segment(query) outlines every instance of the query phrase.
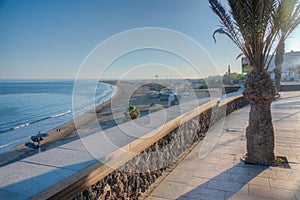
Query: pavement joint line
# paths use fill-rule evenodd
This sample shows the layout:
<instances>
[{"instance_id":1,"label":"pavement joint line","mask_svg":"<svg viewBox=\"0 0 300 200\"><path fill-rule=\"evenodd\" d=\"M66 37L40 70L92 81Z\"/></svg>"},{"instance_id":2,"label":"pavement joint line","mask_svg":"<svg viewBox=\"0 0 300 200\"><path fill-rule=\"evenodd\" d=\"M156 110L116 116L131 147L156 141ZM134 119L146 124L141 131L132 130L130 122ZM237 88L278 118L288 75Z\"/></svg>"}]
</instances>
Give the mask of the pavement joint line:
<instances>
[{"instance_id":1,"label":"pavement joint line","mask_svg":"<svg viewBox=\"0 0 300 200\"><path fill-rule=\"evenodd\" d=\"M86 152L86 150L81 150L73 148L70 148L59 146L55 148L62 149L63 149L71 151L84 152Z\"/></svg>"},{"instance_id":2,"label":"pavement joint line","mask_svg":"<svg viewBox=\"0 0 300 200\"><path fill-rule=\"evenodd\" d=\"M61 169L70 171L79 172L76 170L64 167L60 167L52 165L39 163L30 161L29 161L22 160L18 162L24 163L36 165L48 167L59 169Z\"/></svg>"}]
</instances>

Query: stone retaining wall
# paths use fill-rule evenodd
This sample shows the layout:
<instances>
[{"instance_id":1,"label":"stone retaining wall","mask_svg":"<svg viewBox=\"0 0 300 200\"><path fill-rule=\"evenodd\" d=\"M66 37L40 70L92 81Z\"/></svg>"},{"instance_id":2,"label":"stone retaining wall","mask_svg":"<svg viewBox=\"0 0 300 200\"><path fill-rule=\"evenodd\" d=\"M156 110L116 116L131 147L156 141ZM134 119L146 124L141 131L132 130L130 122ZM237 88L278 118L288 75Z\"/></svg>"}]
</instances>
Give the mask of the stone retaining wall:
<instances>
[{"instance_id":1,"label":"stone retaining wall","mask_svg":"<svg viewBox=\"0 0 300 200\"><path fill-rule=\"evenodd\" d=\"M151 184L154 183L157 178L189 147L194 143L203 139L210 126L211 126L223 117L240 108L247 104L244 98L241 97L221 107L216 106L207 110L191 120L183 124L179 127L173 130L168 134L156 142L148 148L123 165L123 166L111 173L101 180L78 194L73 200L98 199L139 199L139 196L148 189Z\"/></svg>"}]
</instances>

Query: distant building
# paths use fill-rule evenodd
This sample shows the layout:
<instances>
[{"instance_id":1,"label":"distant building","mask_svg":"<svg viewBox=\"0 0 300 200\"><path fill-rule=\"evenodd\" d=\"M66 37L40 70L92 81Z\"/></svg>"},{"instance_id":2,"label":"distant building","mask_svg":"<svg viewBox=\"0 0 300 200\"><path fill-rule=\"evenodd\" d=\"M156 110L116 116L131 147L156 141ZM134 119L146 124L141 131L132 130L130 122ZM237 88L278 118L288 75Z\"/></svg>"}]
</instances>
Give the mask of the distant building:
<instances>
[{"instance_id":1,"label":"distant building","mask_svg":"<svg viewBox=\"0 0 300 200\"><path fill-rule=\"evenodd\" d=\"M284 56L284 61L282 67L282 80L300 80L299 72L300 70L299 68L300 64L300 51L295 52L291 51L292 52L285 53ZM244 73L248 73L251 68L250 66L249 68L249 63L246 57L243 57L242 60L242 72ZM275 67L275 55L274 55L270 63L270 65L268 71L270 72L272 80L273 78L274 80L274 72L273 74ZM270 58L272 57L270 56L269 56Z\"/></svg>"},{"instance_id":2,"label":"distant building","mask_svg":"<svg viewBox=\"0 0 300 200\"><path fill-rule=\"evenodd\" d=\"M291 51L292 52L285 53L284 56L284 61L282 67L282 80L299 80L300 78L298 75L298 71L300 70L296 68L300 66L300 51L295 52ZM269 70L270 71L274 71L275 67L275 59L273 58L270 65Z\"/></svg>"},{"instance_id":3,"label":"distant building","mask_svg":"<svg viewBox=\"0 0 300 200\"><path fill-rule=\"evenodd\" d=\"M228 67L227 75L230 75L231 73L231 69L229 64Z\"/></svg>"}]
</instances>

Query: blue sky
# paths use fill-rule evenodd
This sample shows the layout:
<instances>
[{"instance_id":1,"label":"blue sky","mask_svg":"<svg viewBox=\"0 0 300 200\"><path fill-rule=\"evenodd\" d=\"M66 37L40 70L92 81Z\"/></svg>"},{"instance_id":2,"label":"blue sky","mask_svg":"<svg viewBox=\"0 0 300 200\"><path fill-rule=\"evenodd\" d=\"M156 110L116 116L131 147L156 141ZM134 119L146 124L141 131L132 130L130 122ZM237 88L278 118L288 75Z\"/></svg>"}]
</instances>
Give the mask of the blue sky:
<instances>
[{"instance_id":1,"label":"blue sky","mask_svg":"<svg viewBox=\"0 0 300 200\"><path fill-rule=\"evenodd\" d=\"M207 0L122 0L96 1L74 0L9 0L0 2L0 79L51 79L74 78L84 60L97 45L113 35L130 29L146 27L161 27L175 30L187 35L199 43L208 54L216 65L218 72L222 74L227 70L227 66L231 64L231 70L240 72L240 60L234 60L240 52L225 36L218 36L218 41L216 45L212 38L212 32L218 28L219 22L217 17L210 11ZM129 54L127 58L123 56L112 65L110 72L105 73L105 77L123 76L126 70L145 63L146 68L151 68L151 62L159 63L164 61L177 70L182 69L181 75L188 77L199 77L191 70L186 70L189 68L183 60L169 53L161 54L157 51L148 50ZM292 50L296 51L300 50L300 32L298 27L287 42L286 51ZM201 71L201 76L211 75L208 69L212 67L211 63L204 61ZM141 69L131 76L145 78L153 77L153 73L145 73ZM92 73L82 74L83 78L100 78ZM160 77L177 76L163 70ZM152 67L157 71L159 67ZM142 61L136 64L136 60Z\"/></svg>"}]
</instances>

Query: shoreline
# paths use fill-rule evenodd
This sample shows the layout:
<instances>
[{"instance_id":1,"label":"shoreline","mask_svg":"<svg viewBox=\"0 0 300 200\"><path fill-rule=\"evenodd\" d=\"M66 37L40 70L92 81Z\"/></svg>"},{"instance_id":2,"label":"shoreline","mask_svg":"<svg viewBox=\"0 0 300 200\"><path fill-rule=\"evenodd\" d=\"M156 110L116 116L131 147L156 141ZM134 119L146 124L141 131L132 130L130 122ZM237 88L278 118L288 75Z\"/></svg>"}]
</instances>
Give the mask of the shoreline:
<instances>
[{"instance_id":1,"label":"shoreline","mask_svg":"<svg viewBox=\"0 0 300 200\"><path fill-rule=\"evenodd\" d=\"M50 136L45 137L41 143L42 152L72 141L79 138L77 130L74 123L74 119L70 120L47 131ZM25 146L25 142L12 148L0 153L0 167L22 159L35 154L38 153L36 149L31 149ZM112 97L108 100L98 105L94 108L76 117L76 120L80 121L80 127L86 127L91 120L95 115L90 113L96 113L99 123L100 121L98 115L102 110L109 110L111 105L112 99L117 98L120 92L119 88L114 84L107 82L102 83L113 85L115 88L116 92L112 91ZM108 124L105 126L100 125L103 130L110 128L114 126L113 124ZM61 131L56 131L59 129Z\"/></svg>"},{"instance_id":2,"label":"shoreline","mask_svg":"<svg viewBox=\"0 0 300 200\"><path fill-rule=\"evenodd\" d=\"M87 112L67 122L48 131L49 136L44 138L41 144L42 153L43 152L88 135L99 131L99 125L102 131L113 127L126 121L125 119L124 112L127 106L132 105L136 106L139 111L140 111L141 117L149 114L150 106L154 104L157 104L165 108L167 107L168 101L152 98L151 96L157 85L156 83L147 83L147 81L122 81L121 84L114 81L102 81L100 82L116 86L116 93L110 99ZM29 149L24 143L15 147L0 154L0 167L22 159L38 153L37 149ZM197 98L207 97L207 93L204 91L193 91ZM74 120L76 120L76 128L75 125ZM95 113L97 118L95 121ZM189 98L189 94L188 96L185 98Z\"/></svg>"}]
</instances>

